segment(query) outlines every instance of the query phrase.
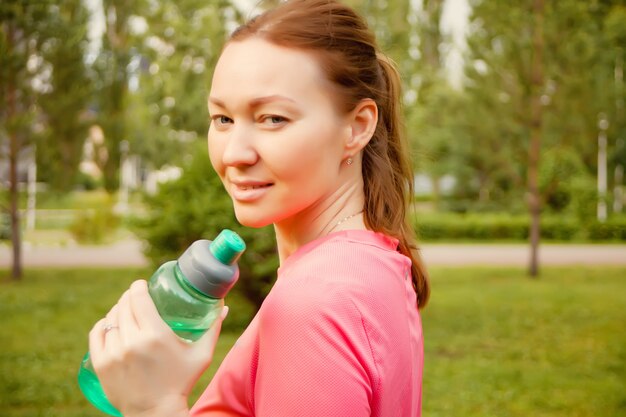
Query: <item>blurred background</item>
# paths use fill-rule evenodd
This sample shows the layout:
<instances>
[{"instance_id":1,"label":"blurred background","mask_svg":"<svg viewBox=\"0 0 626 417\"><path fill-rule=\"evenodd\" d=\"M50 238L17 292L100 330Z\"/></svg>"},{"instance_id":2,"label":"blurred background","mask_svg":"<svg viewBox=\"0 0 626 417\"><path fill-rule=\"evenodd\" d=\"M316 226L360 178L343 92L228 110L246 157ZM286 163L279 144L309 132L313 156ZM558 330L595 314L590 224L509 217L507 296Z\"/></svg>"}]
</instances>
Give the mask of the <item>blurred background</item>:
<instances>
[{"instance_id":1,"label":"blurred background","mask_svg":"<svg viewBox=\"0 0 626 417\"><path fill-rule=\"evenodd\" d=\"M626 49L626 3L622 0L344 0L366 16L383 50L397 63L403 77L406 126L414 158L416 196L411 214L431 276L434 296L423 314L426 343L424 410L425 416L626 416L626 244L624 176L626 128L624 72ZM241 280L227 301L232 307L214 364L195 389L196 397L260 304L274 280L277 263L272 228L246 230L236 223L229 199L210 166L205 141L208 124L206 98L214 66L227 35L248 18L279 1L207 0L3 0L0 6L0 284L0 314L10 320L0 328L0 406L8 416L98 415L78 393L75 376L91 325L106 312L132 280L149 276L155 265L178 256L194 239L214 237L223 227L238 230L250 247L241 262Z\"/></svg>"}]
</instances>

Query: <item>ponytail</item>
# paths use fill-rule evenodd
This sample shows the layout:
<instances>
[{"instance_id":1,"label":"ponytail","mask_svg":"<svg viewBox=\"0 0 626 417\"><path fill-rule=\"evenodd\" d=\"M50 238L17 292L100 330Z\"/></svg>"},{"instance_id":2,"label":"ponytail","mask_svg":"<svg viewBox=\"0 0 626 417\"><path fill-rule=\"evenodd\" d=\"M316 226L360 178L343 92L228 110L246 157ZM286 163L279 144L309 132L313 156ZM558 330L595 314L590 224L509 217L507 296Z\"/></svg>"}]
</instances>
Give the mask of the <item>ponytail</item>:
<instances>
[{"instance_id":1,"label":"ponytail","mask_svg":"<svg viewBox=\"0 0 626 417\"><path fill-rule=\"evenodd\" d=\"M363 172L365 199L365 219L369 228L396 237L399 241L399 251L411 260L412 283L415 290L418 308L424 308L429 300L430 291L427 272L418 250L414 231L408 219L407 213L413 198L413 173L409 155L409 147L406 137L401 104L401 83L399 74L394 63L383 54L377 53L377 59L380 70L377 104L379 108L379 121L373 136L363 153Z\"/></svg>"}]
</instances>

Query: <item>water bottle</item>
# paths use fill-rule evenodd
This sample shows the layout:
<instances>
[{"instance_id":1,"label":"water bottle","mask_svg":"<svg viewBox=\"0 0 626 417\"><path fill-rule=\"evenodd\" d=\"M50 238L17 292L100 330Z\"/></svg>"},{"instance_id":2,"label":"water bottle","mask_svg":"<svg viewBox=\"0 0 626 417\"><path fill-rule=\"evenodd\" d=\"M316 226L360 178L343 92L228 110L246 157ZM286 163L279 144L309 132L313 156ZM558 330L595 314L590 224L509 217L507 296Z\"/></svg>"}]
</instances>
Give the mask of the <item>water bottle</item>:
<instances>
[{"instance_id":1,"label":"water bottle","mask_svg":"<svg viewBox=\"0 0 626 417\"><path fill-rule=\"evenodd\" d=\"M195 242L175 261L166 262L157 269L148 282L148 290L160 315L178 336L190 342L197 340L204 334L219 315L224 304L223 299L238 279L239 271L236 263L245 249L245 243L237 234L229 230L223 230L214 241L200 240ZM78 375L79 386L86 398L98 409L113 416L121 416L121 414L107 399L92 366L88 351L81 364Z\"/></svg>"}]
</instances>

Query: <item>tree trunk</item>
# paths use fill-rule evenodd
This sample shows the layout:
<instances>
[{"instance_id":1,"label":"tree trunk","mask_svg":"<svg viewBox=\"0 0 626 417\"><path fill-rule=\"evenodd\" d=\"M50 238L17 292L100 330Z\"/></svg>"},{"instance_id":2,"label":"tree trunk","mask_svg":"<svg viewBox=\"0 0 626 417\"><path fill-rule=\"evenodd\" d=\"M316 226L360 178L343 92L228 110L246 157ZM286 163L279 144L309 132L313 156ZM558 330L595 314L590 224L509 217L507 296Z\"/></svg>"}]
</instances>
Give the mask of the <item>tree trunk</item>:
<instances>
[{"instance_id":1,"label":"tree trunk","mask_svg":"<svg viewBox=\"0 0 626 417\"><path fill-rule=\"evenodd\" d=\"M22 276L21 249L20 221L19 216L18 170L19 156L20 146L18 134L14 125L8 129L9 143L9 179L10 183L9 194L10 205L9 206L11 225L12 259L12 274L11 276L13 280L20 280ZM17 112L16 95L16 81L14 78L7 86L7 116L8 120L14 120ZM9 50L12 48L15 41L13 28L9 26L7 41Z\"/></svg>"},{"instance_id":2,"label":"tree trunk","mask_svg":"<svg viewBox=\"0 0 626 417\"><path fill-rule=\"evenodd\" d=\"M528 207L531 220L530 229L530 254L529 273L531 277L537 277L539 273L539 262L538 255L540 240L540 230L541 198L538 185L540 150L541 151L542 117L542 105L541 100L543 85L543 22L544 0L533 0L533 12L534 24L533 29L531 81L531 109L530 132L530 141L528 159Z\"/></svg>"},{"instance_id":3,"label":"tree trunk","mask_svg":"<svg viewBox=\"0 0 626 417\"><path fill-rule=\"evenodd\" d=\"M10 207L11 229L12 255L12 278L15 280L20 280L22 276L21 243L19 206L18 175L17 169L19 153L19 145L17 136L14 132L10 134L9 168L10 192Z\"/></svg>"}]
</instances>

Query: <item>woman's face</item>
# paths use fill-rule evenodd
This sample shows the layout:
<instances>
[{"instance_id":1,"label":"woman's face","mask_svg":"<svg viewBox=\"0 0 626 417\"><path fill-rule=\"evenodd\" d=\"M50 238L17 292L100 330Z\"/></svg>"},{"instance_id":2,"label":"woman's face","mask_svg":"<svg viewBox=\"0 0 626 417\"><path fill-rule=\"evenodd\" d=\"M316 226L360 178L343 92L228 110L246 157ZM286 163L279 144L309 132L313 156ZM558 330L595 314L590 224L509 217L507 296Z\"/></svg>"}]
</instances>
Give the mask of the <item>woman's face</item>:
<instances>
[{"instance_id":1,"label":"woman's face","mask_svg":"<svg viewBox=\"0 0 626 417\"><path fill-rule=\"evenodd\" d=\"M338 113L331 99L329 85L315 59L307 52L281 47L260 39L252 39L227 44L216 66L208 103L211 120L208 136L210 159L233 201L237 219L244 225L257 227L280 222L302 212L313 216L335 198L342 182L340 171L345 154L344 145L351 132L347 118Z\"/></svg>"}]
</instances>

